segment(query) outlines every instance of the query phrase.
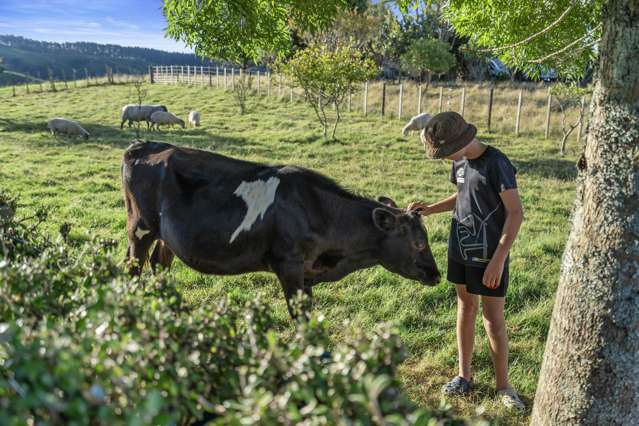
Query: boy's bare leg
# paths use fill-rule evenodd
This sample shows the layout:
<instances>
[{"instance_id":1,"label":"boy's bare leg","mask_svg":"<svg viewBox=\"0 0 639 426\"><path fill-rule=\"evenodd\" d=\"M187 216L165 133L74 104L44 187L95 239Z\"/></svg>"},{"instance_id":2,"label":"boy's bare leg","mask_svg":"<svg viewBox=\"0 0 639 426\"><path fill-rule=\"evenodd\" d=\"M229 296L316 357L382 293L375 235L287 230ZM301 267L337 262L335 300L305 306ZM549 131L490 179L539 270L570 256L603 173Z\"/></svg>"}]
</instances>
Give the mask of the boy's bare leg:
<instances>
[{"instance_id":1,"label":"boy's bare leg","mask_svg":"<svg viewBox=\"0 0 639 426\"><path fill-rule=\"evenodd\" d=\"M465 285L456 284L457 300L457 324L456 329L459 359L459 375L465 379L470 380L472 376L471 365L474 343L475 327L475 320L478 308L478 296L467 292Z\"/></svg>"},{"instance_id":2,"label":"boy's bare leg","mask_svg":"<svg viewBox=\"0 0 639 426\"><path fill-rule=\"evenodd\" d=\"M504 313L505 297L500 297L482 296L482 300L483 320L485 329L488 336L491 356L495 370L496 380L496 389L500 390L508 388L509 384L508 377L508 344Z\"/></svg>"}]
</instances>

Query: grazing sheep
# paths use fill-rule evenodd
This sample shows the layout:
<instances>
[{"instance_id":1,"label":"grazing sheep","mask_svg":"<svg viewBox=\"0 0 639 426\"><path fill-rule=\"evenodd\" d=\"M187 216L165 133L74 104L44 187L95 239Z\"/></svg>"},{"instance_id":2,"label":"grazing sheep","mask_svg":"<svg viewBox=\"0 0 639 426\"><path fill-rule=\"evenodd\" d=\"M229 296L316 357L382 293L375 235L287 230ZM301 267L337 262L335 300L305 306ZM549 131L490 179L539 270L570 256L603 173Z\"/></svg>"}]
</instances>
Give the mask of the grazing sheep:
<instances>
[{"instance_id":1,"label":"grazing sheep","mask_svg":"<svg viewBox=\"0 0 639 426\"><path fill-rule=\"evenodd\" d=\"M427 113L421 113L411 118L411 120L404 127L402 131L403 136L407 136L410 131L419 131L425 128L432 116Z\"/></svg>"},{"instance_id":2,"label":"grazing sheep","mask_svg":"<svg viewBox=\"0 0 639 426\"><path fill-rule=\"evenodd\" d=\"M71 136L80 136L87 140L89 136L89 132L82 128L78 122L71 120L63 118L53 118L48 121L47 126L53 136L56 137L58 133L65 134Z\"/></svg>"},{"instance_id":3,"label":"grazing sheep","mask_svg":"<svg viewBox=\"0 0 639 426\"><path fill-rule=\"evenodd\" d=\"M153 113L157 111L163 111L165 112L169 110L163 105L145 105L129 104L122 107L121 124L121 130L125 122L128 121L129 128L135 120L135 122L145 121L147 124L147 129L150 122L150 118Z\"/></svg>"},{"instance_id":4,"label":"grazing sheep","mask_svg":"<svg viewBox=\"0 0 639 426\"><path fill-rule=\"evenodd\" d=\"M178 124L183 128L185 128L185 122L173 114L169 112L163 111L157 111L152 114L150 118L151 124L151 129L155 127L158 131L160 125L168 125L172 127L174 124Z\"/></svg>"},{"instance_id":5,"label":"grazing sheep","mask_svg":"<svg viewBox=\"0 0 639 426\"><path fill-rule=\"evenodd\" d=\"M197 111L191 111L188 116L188 123L192 126L197 128L200 124L200 113Z\"/></svg>"}]
</instances>

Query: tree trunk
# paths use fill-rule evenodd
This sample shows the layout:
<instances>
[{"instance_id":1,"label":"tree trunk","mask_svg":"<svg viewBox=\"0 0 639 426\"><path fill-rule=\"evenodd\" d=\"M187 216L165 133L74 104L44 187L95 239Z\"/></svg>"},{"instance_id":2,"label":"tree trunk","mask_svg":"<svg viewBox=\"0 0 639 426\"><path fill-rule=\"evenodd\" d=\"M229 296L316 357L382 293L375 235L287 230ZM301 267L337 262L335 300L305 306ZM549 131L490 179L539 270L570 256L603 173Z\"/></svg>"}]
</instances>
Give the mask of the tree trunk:
<instances>
[{"instance_id":1,"label":"tree trunk","mask_svg":"<svg viewBox=\"0 0 639 426\"><path fill-rule=\"evenodd\" d=\"M532 425L565 424L639 424L639 65L639 0L610 0L605 8L598 80L591 105L592 118L582 158L579 162L579 172L572 228L564 254L560 279L531 420Z\"/></svg>"}]
</instances>

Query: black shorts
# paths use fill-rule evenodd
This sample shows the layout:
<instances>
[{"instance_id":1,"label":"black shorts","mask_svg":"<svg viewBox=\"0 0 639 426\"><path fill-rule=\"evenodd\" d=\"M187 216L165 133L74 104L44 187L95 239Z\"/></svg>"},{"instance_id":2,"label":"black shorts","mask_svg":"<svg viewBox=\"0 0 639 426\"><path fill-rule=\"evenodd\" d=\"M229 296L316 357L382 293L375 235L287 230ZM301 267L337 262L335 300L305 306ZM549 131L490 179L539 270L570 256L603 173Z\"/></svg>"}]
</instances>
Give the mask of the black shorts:
<instances>
[{"instance_id":1,"label":"black shorts","mask_svg":"<svg viewBox=\"0 0 639 426\"><path fill-rule=\"evenodd\" d=\"M496 289L491 289L483 285L482 281L484 272L487 267L465 265L449 257L448 262L447 280L456 284L464 284L468 293L485 296L504 297L508 286L509 276L509 259L506 260L503 271L500 284Z\"/></svg>"}]
</instances>

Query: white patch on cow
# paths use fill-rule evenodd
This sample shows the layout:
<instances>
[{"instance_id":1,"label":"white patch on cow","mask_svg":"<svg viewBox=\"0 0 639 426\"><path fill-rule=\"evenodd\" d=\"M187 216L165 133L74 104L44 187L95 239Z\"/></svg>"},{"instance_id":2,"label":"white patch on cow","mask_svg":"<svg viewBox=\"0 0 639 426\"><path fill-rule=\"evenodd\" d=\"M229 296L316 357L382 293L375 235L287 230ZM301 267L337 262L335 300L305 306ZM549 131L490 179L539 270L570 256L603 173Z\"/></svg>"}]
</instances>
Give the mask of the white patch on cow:
<instances>
[{"instance_id":1,"label":"white patch on cow","mask_svg":"<svg viewBox=\"0 0 639 426\"><path fill-rule=\"evenodd\" d=\"M138 227L135 232L135 236L139 239L141 240L146 234L150 233L150 230L144 230L140 227Z\"/></svg>"},{"instance_id":2,"label":"white patch on cow","mask_svg":"<svg viewBox=\"0 0 639 426\"><path fill-rule=\"evenodd\" d=\"M270 206L274 201L276 191L280 181L278 177L272 177L265 181L259 180L252 182L247 182L243 181L233 193L242 198L247 205L247 211L243 221L233 233L228 244L232 243L241 232L250 230L259 216L261 220Z\"/></svg>"}]
</instances>

